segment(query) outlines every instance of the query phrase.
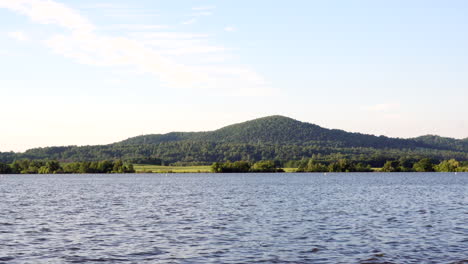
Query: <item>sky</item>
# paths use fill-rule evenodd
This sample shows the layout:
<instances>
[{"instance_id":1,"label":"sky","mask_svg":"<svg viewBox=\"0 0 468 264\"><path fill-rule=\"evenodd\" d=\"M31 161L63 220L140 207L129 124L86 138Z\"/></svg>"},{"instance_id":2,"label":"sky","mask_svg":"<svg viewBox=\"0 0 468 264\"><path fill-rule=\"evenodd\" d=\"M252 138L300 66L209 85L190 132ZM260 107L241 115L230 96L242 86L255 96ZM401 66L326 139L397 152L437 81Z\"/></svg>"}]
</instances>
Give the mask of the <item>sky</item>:
<instances>
[{"instance_id":1,"label":"sky","mask_svg":"<svg viewBox=\"0 0 468 264\"><path fill-rule=\"evenodd\" d=\"M173 131L205 131L269 115L282 115L328 128L336 128L354 132L407 138L430 134L459 138L468 138L468 1L396 0L389 1L361 0L332 0L328 1L294 0L289 1L269 0L246 1L184 0L163 1L159 0L0 0L0 110L1 114L0 151L23 151L31 148L50 146L107 144L143 134L167 133Z\"/></svg>"}]
</instances>

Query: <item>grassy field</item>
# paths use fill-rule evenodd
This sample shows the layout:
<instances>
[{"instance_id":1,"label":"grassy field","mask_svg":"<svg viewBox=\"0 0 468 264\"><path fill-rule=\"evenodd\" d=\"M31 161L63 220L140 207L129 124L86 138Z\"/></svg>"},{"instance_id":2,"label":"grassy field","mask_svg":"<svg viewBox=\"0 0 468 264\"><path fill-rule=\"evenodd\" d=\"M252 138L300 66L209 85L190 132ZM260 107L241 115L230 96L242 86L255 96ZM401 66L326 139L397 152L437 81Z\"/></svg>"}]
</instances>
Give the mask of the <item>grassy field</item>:
<instances>
[{"instance_id":1,"label":"grassy field","mask_svg":"<svg viewBox=\"0 0 468 264\"><path fill-rule=\"evenodd\" d=\"M204 173L211 172L211 166L166 166L150 165L134 164L134 169L135 169L137 173L192 173ZM287 172L293 172L297 169L293 168L282 168Z\"/></svg>"}]
</instances>

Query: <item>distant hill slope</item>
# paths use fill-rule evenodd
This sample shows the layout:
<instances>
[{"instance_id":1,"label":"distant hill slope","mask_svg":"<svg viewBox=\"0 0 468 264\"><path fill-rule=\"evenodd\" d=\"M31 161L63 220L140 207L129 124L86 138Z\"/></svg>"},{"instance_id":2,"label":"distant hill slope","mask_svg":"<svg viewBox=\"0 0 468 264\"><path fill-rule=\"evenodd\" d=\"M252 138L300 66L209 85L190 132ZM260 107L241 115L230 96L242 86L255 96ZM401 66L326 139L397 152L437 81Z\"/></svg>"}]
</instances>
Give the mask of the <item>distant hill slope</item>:
<instances>
[{"instance_id":1,"label":"distant hill slope","mask_svg":"<svg viewBox=\"0 0 468 264\"><path fill-rule=\"evenodd\" d=\"M461 160L468 160L468 138L462 140L429 135L410 139L393 138L356 133L352 133L341 130L324 128L313 124L302 122L287 117L275 115L231 125L213 131L201 132L173 132L165 134L158 134L133 137L116 143L106 145L75 147L77 146L38 148L29 150L23 153L0 153L0 162L10 162L15 159L27 158L32 159L56 159L64 161L86 161L110 159L118 159L131 160L135 162L160 162L164 163L185 162L195 162L207 163L228 160L260 160L265 159L288 160L297 160L314 155L323 160L331 160L344 157L361 161L377 166L381 166L385 159L425 157L430 157L436 159L444 159L455 158Z\"/></svg>"},{"instance_id":2,"label":"distant hill slope","mask_svg":"<svg viewBox=\"0 0 468 264\"><path fill-rule=\"evenodd\" d=\"M130 138L115 144L127 145L150 144L158 144L166 142L182 141L186 140L225 143L234 143L263 144L267 143L276 144L313 145L320 144L326 146L357 147L390 148L417 148L415 147L463 151L468 151L468 147L461 140L451 139L453 141L439 141L422 137L414 139L407 139L393 138L356 133L352 133L341 130L323 128L317 125L298 121L284 116L274 115L227 126L214 131L204 132L175 132L164 134L147 135Z\"/></svg>"},{"instance_id":3,"label":"distant hill slope","mask_svg":"<svg viewBox=\"0 0 468 264\"><path fill-rule=\"evenodd\" d=\"M435 135L424 135L426 136L422 136L415 138L411 139L417 142L422 143L433 148L446 149L456 150L461 151L468 152L468 138L462 139L457 139L437 136Z\"/></svg>"},{"instance_id":4,"label":"distant hill slope","mask_svg":"<svg viewBox=\"0 0 468 264\"><path fill-rule=\"evenodd\" d=\"M120 142L114 143L121 145L131 145L152 144L156 144L168 142L187 140L190 140L197 137L204 132L171 132L166 134L155 134L138 136L127 139Z\"/></svg>"}]
</instances>

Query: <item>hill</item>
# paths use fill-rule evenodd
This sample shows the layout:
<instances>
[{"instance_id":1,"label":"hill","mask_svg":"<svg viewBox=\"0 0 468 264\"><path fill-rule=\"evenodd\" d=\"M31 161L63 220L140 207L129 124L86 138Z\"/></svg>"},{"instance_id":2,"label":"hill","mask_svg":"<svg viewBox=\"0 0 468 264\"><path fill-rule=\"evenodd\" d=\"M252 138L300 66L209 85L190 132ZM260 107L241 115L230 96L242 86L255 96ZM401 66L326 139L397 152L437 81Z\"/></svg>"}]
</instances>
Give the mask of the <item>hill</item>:
<instances>
[{"instance_id":1,"label":"hill","mask_svg":"<svg viewBox=\"0 0 468 264\"><path fill-rule=\"evenodd\" d=\"M9 161L20 158L37 159L56 159L64 161L75 161L113 159L122 159L142 163L162 164L181 163L203 164L218 161L250 160L255 161L266 159L271 159L284 161L310 158L313 154L317 159L326 161L344 157L368 163L374 165L379 165L387 159L429 157L435 159L442 159L455 158L461 160L468 160L468 139L460 140L429 135L410 139L393 138L357 133L352 133L341 130L324 128L317 125L298 121L287 117L276 115L257 119L224 127L217 130L204 132L173 132L165 134L156 134L133 137L113 144L105 145L76 147L78 146L39 148L29 150L23 153L0 153L0 161Z\"/></svg>"},{"instance_id":2,"label":"hill","mask_svg":"<svg viewBox=\"0 0 468 264\"><path fill-rule=\"evenodd\" d=\"M359 147L386 148L429 148L445 150L468 151L468 140L460 140L435 136L424 136L412 139L389 138L389 137L347 132L342 130L323 128L317 125L298 121L287 117L275 115L231 125L222 128L214 131L204 132L175 132L164 134L147 135L130 138L116 144L124 145L155 144L185 140L224 143L230 143L296 145L309 145L320 144L324 146Z\"/></svg>"},{"instance_id":3,"label":"hill","mask_svg":"<svg viewBox=\"0 0 468 264\"><path fill-rule=\"evenodd\" d=\"M468 150L468 138L462 139L461 140L433 135L424 135L426 136L422 136L412 139L417 142L422 143L433 148L448 149L456 150L461 151L467 152Z\"/></svg>"}]
</instances>

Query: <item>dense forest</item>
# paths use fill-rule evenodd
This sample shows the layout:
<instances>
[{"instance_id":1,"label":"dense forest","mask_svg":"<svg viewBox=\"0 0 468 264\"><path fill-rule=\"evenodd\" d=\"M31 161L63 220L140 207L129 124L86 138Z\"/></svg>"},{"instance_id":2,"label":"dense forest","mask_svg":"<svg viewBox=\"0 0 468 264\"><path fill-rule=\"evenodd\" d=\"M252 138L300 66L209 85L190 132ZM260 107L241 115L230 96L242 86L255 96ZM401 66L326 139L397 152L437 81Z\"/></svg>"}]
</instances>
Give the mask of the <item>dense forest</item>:
<instances>
[{"instance_id":1,"label":"dense forest","mask_svg":"<svg viewBox=\"0 0 468 264\"><path fill-rule=\"evenodd\" d=\"M436 161L455 159L462 161L468 161L468 138L463 140L433 136L425 136L409 139L393 138L355 133L351 133L340 130L323 128L319 126L280 116L271 116L228 126L211 132L176 132L165 134L139 136L109 145L51 147L30 149L22 153L5 152L0 154L0 162L9 164L17 160L57 160L63 162L95 162L105 160L122 160L129 163L164 165L209 165L214 162L241 161L257 162L264 160L272 160L279 162L282 166L310 158L319 163L327 164L345 159L373 167L382 167L388 160L418 160L426 158Z\"/></svg>"}]
</instances>

